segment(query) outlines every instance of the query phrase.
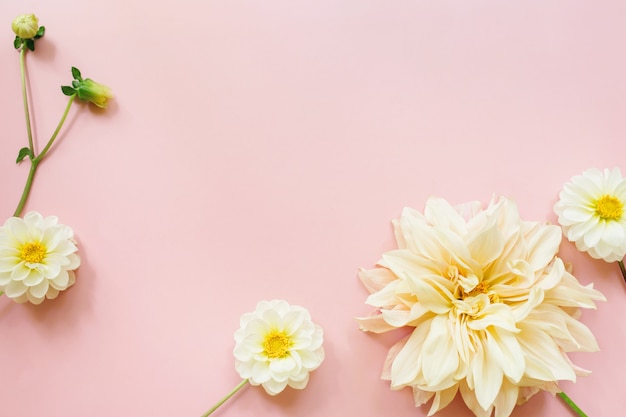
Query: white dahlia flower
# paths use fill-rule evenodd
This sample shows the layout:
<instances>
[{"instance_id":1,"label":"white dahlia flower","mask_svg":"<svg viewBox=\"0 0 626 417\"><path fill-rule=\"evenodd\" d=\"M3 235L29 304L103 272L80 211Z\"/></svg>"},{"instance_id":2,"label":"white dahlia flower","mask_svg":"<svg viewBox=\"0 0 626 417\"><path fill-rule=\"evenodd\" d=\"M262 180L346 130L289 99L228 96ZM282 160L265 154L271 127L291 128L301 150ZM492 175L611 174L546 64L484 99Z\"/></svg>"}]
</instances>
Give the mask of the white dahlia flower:
<instances>
[{"instance_id":1,"label":"white dahlia flower","mask_svg":"<svg viewBox=\"0 0 626 417\"><path fill-rule=\"evenodd\" d=\"M59 292L67 289L75 283L74 270L79 267L80 261L71 228L58 223L58 218L53 216L43 218L38 212L29 212L23 218L17 217L10 217L0 228L0 290L8 297L19 303L30 302L34 304L40 304L45 298L52 299L57 297Z\"/></svg>"},{"instance_id":2,"label":"white dahlia flower","mask_svg":"<svg viewBox=\"0 0 626 417\"><path fill-rule=\"evenodd\" d=\"M234 333L236 344L234 351L236 370L244 380L248 380L251 385L262 385L268 394L275 395L284 390L287 385L296 389L304 389L308 382L309 373L319 367L324 357L322 328L312 322L308 311L301 306L290 306L285 300L260 301L254 312L244 314L240 320L241 327Z\"/></svg>"},{"instance_id":3,"label":"white dahlia flower","mask_svg":"<svg viewBox=\"0 0 626 417\"><path fill-rule=\"evenodd\" d=\"M560 199L554 207L559 222L567 239L575 243L578 250L588 252L593 258L602 259L608 262L621 261L626 254L626 181L618 168L601 170L595 169L589 169L571 179L560 193Z\"/></svg>"},{"instance_id":4,"label":"white dahlia flower","mask_svg":"<svg viewBox=\"0 0 626 417\"><path fill-rule=\"evenodd\" d=\"M566 352L599 350L596 341L589 329L577 320L579 308L595 308L594 300L605 300L604 296L590 285L582 286L566 269L557 254L561 238L559 226L521 220L516 205L504 198L492 201L483 211L479 203L469 203L455 208L442 199L432 198L427 201L424 214L407 207L394 225L398 249L384 253L376 268L361 271L360 276L370 294L366 302L377 308L373 315L359 320L362 330L383 332L402 327L413 327L413 332L390 349L383 371L383 379L390 380L392 389L412 387L416 407L432 400L429 416L446 407L458 393L476 416L483 417L508 417L516 406L540 390L559 392L558 380L573 380L584 372L569 360Z\"/></svg>"}]
</instances>

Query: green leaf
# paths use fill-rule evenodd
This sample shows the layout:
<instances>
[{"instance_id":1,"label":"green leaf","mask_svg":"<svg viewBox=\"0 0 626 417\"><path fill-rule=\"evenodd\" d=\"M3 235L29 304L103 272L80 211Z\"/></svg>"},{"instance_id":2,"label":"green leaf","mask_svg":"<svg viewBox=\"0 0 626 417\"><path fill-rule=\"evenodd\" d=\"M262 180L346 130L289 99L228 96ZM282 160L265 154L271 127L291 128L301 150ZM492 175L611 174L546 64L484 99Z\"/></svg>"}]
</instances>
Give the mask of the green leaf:
<instances>
[{"instance_id":1,"label":"green leaf","mask_svg":"<svg viewBox=\"0 0 626 417\"><path fill-rule=\"evenodd\" d=\"M75 88L79 88L80 84L80 82L76 80L72 81L72 86Z\"/></svg>"},{"instance_id":2,"label":"green leaf","mask_svg":"<svg viewBox=\"0 0 626 417\"><path fill-rule=\"evenodd\" d=\"M26 46L29 50L34 51L35 49L35 44L33 39L25 39L24 42Z\"/></svg>"},{"instance_id":3,"label":"green leaf","mask_svg":"<svg viewBox=\"0 0 626 417\"><path fill-rule=\"evenodd\" d=\"M71 69L73 77L75 80L82 81L81 73L80 70L75 67L71 67L73 68Z\"/></svg>"},{"instance_id":4,"label":"green leaf","mask_svg":"<svg viewBox=\"0 0 626 417\"><path fill-rule=\"evenodd\" d=\"M15 49L20 49L21 45L22 47L23 39L18 36L16 36L14 41L14 45Z\"/></svg>"},{"instance_id":5,"label":"green leaf","mask_svg":"<svg viewBox=\"0 0 626 417\"><path fill-rule=\"evenodd\" d=\"M16 162L18 165L27 155L31 160L33 159L33 155L31 151L28 147L24 147L19 150L18 156Z\"/></svg>"},{"instance_id":6,"label":"green leaf","mask_svg":"<svg viewBox=\"0 0 626 417\"><path fill-rule=\"evenodd\" d=\"M76 94L76 90L73 88L69 86L61 86L61 89L64 95L69 96Z\"/></svg>"},{"instance_id":7,"label":"green leaf","mask_svg":"<svg viewBox=\"0 0 626 417\"><path fill-rule=\"evenodd\" d=\"M45 32L45 28L44 26L40 26L35 36L34 35L34 39L37 39L43 37Z\"/></svg>"}]
</instances>

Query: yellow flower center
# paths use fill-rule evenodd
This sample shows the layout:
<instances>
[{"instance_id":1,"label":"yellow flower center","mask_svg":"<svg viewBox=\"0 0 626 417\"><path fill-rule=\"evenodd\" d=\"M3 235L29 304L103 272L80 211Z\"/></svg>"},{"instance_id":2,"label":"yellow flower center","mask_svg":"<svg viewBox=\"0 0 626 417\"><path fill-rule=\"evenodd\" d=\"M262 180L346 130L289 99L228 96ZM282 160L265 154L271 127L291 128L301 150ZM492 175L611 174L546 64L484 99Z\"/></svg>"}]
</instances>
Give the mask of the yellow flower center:
<instances>
[{"instance_id":1,"label":"yellow flower center","mask_svg":"<svg viewBox=\"0 0 626 417\"><path fill-rule=\"evenodd\" d=\"M597 215L604 220L617 220L621 218L623 214L624 208L624 204L617 198L611 195L606 194L608 195L604 195L597 201L595 210Z\"/></svg>"},{"instance_id":2,"label":"yellow flower center","mask_svg":"<svg viewBox=\"0 0 626 417\"><path fill-rule=\"evenodd\" d=\"M467 297L471 297L475 296L479 294L487 294L489 289L487 284L483 281L484 282L481 282L468 293L464 294L464 298Z\"/></svg>"},{"instance_id":3,"label":"yellow flower center","mask_svg":"<svg viewBox=\"0 0 626 417\"><path fill-rule=\"evenodd\" d=\"M289 350L294 344L293 339L283 331L271 330L265 337L263 343L264 352L267 357L271 359L278 358L286 358L289 354Z\"/></svg>"},{"instance_id":4,"label":"yellow flower center","mask_svg":"<svg viewBox=\"0 0 626 417\"><path fill-rule=\"evenodd\" d=\"M29 242L22 246L20 252L20 256L22 260L28 263L41 263L44 259L47 252L47 248L39 242Z\"/></svg>"}]
</instances>

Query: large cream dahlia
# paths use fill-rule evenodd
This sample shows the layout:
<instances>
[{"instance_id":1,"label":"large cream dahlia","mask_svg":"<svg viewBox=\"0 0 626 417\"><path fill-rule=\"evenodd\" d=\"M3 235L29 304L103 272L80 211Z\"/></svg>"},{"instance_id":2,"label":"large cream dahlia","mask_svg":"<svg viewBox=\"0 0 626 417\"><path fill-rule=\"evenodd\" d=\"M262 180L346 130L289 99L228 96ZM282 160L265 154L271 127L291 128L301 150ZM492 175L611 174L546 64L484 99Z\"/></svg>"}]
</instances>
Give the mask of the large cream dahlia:
<instances>
[{"instance_id":1,"label":"large cream dahlia","mask_svg":"<svg viewBox=\"0 0 626 417\"><path fill-rule=\"evenodd\" d=\"M30 302L34 304L40 304L45 298L52 299L57 297L59 292L67 289L75 283L74 270L79 267L80 261L71 228L58 223L57 217L52 216L44 218L37 212L29 212L23 218L11 217L0 228L0 291L10 298L19 303Z\"/></svg>"},{"instance_id":2,"label":"large cream dahlia","mask_svg":"<svg viewBox=\"0 0 626 417\"><path fill-rule=\"evenodd\" d=\"M236 344L234 351L236 369L242 378L248 380L251 385L262 385L268 394L275 395L284 390L287 385L296 389L306 388L310 372L318 368L324 358L322 327L312 322L309 312L302 307L289 305L285 300L260 301L254 312L244 314L240 320L241 327L234 333Z\"/></svg>"},{"instance_id":3,"label":"large cream dahlia","mask_svg":"<svg viewBox=\"0 0 626 417\"><path fill-rule=\"evenodd\" d=\"M574 242L578 250L587 252L594 258L612 262L622 260L626 254L626 180L622 176L619 168L601 170L595 169L589 169L571 179L560 193L560 199L556 204L554 208L565 235L570 241Z\"/></svg>"},{"instance_id":4,"label":"large cream dahlia","mask_svg":"<svg viewBox=\"0 0 626 417\"><path fill-rule=\"evenodd\" d=\"M479 417L490 417L495 408L495 417L508 417L516 405L525 401L539 390L559 391L557 380L575 381L576 375L586 372L569 362L567 351L595 351L599 348L589 329L577 320L579 308L595 308L594 300L606 299L592 285L582 286L566 269L562 260L556 256L561 238L559 226L521 220L516 205L505 198L492 201L484 211L476 201L454 208L443 199L432 198L427 201L424 214L407 207L393 224L399 249L384 253L376 268L359 272L361 279L371 294L366 301L377 309L372 316L359 319L362 330L383 332L406 326L414 328L413 332L391 348L383 372L383 379L391 380L391 389L412 388L417 407L432 399L429 416L447 406L459 392L468 407Z\"/></svg>"}]
</instances>

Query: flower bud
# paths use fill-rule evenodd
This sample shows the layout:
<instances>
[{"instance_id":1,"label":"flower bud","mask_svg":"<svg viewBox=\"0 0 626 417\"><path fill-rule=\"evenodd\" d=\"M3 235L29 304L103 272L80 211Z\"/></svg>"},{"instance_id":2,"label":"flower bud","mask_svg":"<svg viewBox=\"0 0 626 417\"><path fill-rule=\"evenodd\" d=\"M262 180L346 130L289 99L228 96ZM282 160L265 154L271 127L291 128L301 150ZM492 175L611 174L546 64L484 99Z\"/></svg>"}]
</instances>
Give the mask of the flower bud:
<instances>
[{"instance_id":1,"label":"flower bud","mask_svg":"<svg viewBox=\"0 0 626 417\"><path fill-rule=\"evenodd\" d=\"M108 87L104 85L87 78L78 82L75 91L79 99L91 102L101 108L106 108L109 99L113 98L112 90Z\"/></svg>"},{"instance_id":2,"label":"flower bud","mask_svg":"<svg viewBox=\"0 0 626 417\"><path fill-rule=\"evenodd\" d=\"M37 34L39 27L38 18L33 14L25 14L19 16L13 20L12 25L12 29L15 34L20 38L25 39L30 39L34 38Z\"/></svg>"}]
</instances>

